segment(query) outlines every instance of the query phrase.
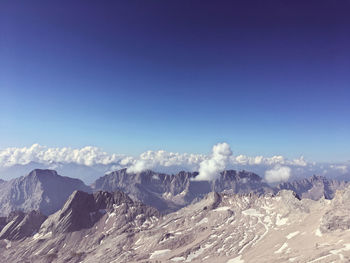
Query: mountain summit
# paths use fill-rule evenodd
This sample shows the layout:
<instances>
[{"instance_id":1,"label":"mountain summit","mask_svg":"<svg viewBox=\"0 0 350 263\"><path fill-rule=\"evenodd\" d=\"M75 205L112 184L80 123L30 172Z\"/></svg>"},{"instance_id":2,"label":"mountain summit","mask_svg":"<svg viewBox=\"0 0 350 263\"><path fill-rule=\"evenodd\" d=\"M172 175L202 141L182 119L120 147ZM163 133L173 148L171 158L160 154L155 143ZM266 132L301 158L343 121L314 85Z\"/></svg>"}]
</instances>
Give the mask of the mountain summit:
<instances>
[{"instance_id":1,"label":"mountain summit","mask_svg":"<svg viewBox=\"0 0 350 263\"><path fill-rule=\"evenodd\" d=\"M0 205L1 209L0 214L2 216L7 216L11 212L17 210L25 212L29 212L33 210L37 210L46 215L51 214L60 209L70 194L75 190L79 190L89 192L92 190L80 180L58 175L56 171L52 170L47 170L35 169L27 175L8 181L2 182L0 185Z\"/></svg>"}]
</instances>

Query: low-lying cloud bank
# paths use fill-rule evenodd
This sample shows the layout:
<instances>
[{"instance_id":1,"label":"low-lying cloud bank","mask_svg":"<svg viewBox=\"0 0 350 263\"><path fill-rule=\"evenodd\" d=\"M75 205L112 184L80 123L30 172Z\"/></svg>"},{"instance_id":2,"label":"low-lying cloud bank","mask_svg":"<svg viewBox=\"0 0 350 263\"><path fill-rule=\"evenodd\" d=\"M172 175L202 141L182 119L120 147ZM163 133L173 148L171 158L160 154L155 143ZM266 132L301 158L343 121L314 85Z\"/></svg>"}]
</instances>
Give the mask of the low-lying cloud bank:
<instances>
[{"instance_id":1,"label":"low-lying cloud bank","mask_svg":"<svg viewBox=\"0 0 350 263\"><path fill-rule=\"evenodd\" d=\"M36 144L29 147L17 148L13 147L0 150L0 177L7 180L29 172L32 168L46 168L55 169L63 175L80 178L89 183L105 173L118 169L127 168L129 173L137 173L146 170L153 170L158 172L171 173L176 173L182 170L189 171L198 171L199 173L197 180L211 180L217 178L222 170L228 169L245 170L255 172L261 176L265 176L266 181L272 183L300 177L306 177L316 174L331 177L341 177L346 179L350 179L350 163L316 163L306 161L303 156L299 158L291 160L279 155L269 157L261 156L249 156L237 154L233 152L228 144L223 142L213 146L211 154L207 155L203 154L179 153L168 152L163 150L157 151L147 151L136 157L119 154L109 154L96 147L91 146L75 149L69 147L57 148L52 148Z\"/></svg>"}]
</instances>

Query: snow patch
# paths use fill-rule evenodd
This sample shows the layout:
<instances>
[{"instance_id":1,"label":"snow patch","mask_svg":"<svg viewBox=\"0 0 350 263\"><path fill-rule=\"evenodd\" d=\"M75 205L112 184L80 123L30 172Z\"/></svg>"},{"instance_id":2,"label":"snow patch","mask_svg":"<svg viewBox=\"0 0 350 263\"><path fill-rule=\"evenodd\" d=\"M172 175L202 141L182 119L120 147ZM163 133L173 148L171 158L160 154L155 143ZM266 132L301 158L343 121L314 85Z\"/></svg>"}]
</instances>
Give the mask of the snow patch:
<instances>
[{"instance_id":1,"label":"snow patch","mask_svg":"<svg viewBox=\"0 0 350 263\"><path fill-rule=\"evenodd\" d=\"M222 206L224 207L220 207L213 210L214 212L225 211L229 210L231 208L227 206Z\"/></svg>"},{"instance_id":2,"label":"snow patch","mask_svg":"<svg viewBox=\"0 0 350 263\"><path fill-rule=\"evenodd\" d=\"M317 230L316 228L315 234L316 236L321 237L322 237L322 234L319 228Z\"/></svg>"},{"instance_id":3,"label":"snow patch","mask_svg":"<svg viewBox=\"0 0 350 263\"><path fill-rule=\"evenodd\" d=\"M166 249L163 250L157 250L152 253L151 252L150 259L151 259L156 257L160 255L162 255L172 250Z\"/></svg>"},{"instance_id":4,"label":"snow patch","mask_svg":"<svg viewBox=\"0 0 350 263\"><path fill-rule=\"evenodd\" d=\"M280 214L278 214L276 218L276 225L280 226L284 225L288 222L288 218L280 218L283 216Z\"/></svg>"},{"instance_id":5,"label":"snow patch","mask_svg":"<svg viewBox=\"0 0 350 263\"><path fill-rule=\"evenodd\" d=\"M286 249L288 247L288 243L284 243L280 248L281 249L279 249L273 253L277 254L282 253L284 249Z\"/></svg>"},{"instance_id":6,"label":"snow patch","mask_svg":"<svg viewBox=\"0 0 350 263\"><path fill-rule=\"evenodd\" d=\"M287 235L286 238L289 239L293 238L294 237L300 233L299 231L295 231L297 232L293 232Z\"/></svg>"},{"instance_id":7,"label":"snow patch","mask_svg":"<svg viewBox=\"0 0 350 263\"><path fill-rule=\"evenodd\" d=\"M234 258L227 261L226 263L244 263L244 261L245 260L241 259L242 255L238 255L240 256Z\"/></svg>"},{"instance_id":8,"label":"snow patch","mask_svg":"<svg viewBox=\"0 0 350 263\"><path fill-rule=\"evenodd\" d=\"M255 209L251 208L243 211L241 212L245 215L259 217L263 216L264 215L260 213Z\"/></svg>"}]
</instances>

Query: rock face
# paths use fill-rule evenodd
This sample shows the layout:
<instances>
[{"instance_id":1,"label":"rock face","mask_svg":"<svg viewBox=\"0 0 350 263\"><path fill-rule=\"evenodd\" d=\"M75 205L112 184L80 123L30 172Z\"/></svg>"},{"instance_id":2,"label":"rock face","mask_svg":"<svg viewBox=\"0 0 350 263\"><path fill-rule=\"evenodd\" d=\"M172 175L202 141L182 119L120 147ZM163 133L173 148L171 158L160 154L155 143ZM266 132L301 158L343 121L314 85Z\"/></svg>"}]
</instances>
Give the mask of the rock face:
<instances>
[{"instance_id":1,"label":"rock face","mask_svg":"<svg viewBox=\"0 0 350 263\"><path fill-rule=\"evenodd\" d=\"M47 217L37 211L33 211L26 213L19 211L9 213L11 214L7 217L0 218L0 239L14 240L18 240L27 237L31 236L38 231L41 225Z\"/></svg>"},{"instance_id":2,"label":"rock face","mask_svg":"<svg viewBox=\"0 0 350 263\"><path fill-rule=\"evenodd\" d=\"M35 236L18 241L0 241L0 262L7 262L135 262L230 262L350 262L350 233L348 224L350 216L347 206L350 199L350 186L338 192L333 200L321 199L317 201L309 199L299 199L295 193L289 190L283 190L276 194L228 194L211 192L198 202L189 205L175 212L161 216L155 209L133 201L122 192L111 193L99 192L93 195L77 191L72 194L63 207L44 222ZM333 218L329 216L333 211L344 211Z\"/></svg>"},{"instance_id":3,"label":"rock face","mask_svg":"<svg viewBox=\"0 0 350 263\"><path fill-rule=\"evenodd\" d=\"M232 193L257 193L261 194L274 191L256 174L244 171L238 172L231 170L222 172L220 178L214 181L197 181L193 180L199 173L182 172L172 175L158 173L151 171L147 171L139 173L127 173L126 169L117 171L113 172L102 177L95 181L93 185L93 189L98 190L110 191L112 192L118 190L125 192L133 199L155 207L160 211L165 212L169 212L174 211L189 204L194 201L200 199L210 192L214 191L219 192L228 191Z\"/></svg>"},{"instance_id":4,"label":"rock face","mask_svg":"<svg viewBox=\"0 0 350 263\"><path fill-rule=\"evenodd\" d=\"M291 182L282 183L277 186L277 190L285 189L294 191L299 196L302 198L308 198L313 200L317 200L323 197L327 199L332 199L334 196L336 191L339 190L344 189L349 183L343 181L331 180L321 176L314 175L312 177Z\"/></svg>"},{"instance_id":5,"label":"rock face","mask_svg":"<svg viewBox=\"0 0 350 263\"><path fill-rule=\"evenodd\" d=\"M29 212L33 210L37 210L46 215L51 214L60 209L70 194L75 190L80 190L89 192L92 190L80 180L58 175L55 170L44 170L36 169L27 175L22 177L1 183L0 184L0 215L5 216L9 215L10 212L18 210L26 212Z\"/></svg>"},{"instance_id":6,"label":"rock face","mask_svg":"<svg viewBox=\"0 0 350 263\"><path fill-rule=\"evenodd\" d=\"M41 227L40 234L44 235L48 233L56 234L72 232L90 228L104 216L108 212L109 214L119 212L122 207L123 213L127 213L126 217L130 220L133 220L135 216L142 214L147 217L158 216L159 212L154 208L148 207L139 202L135 202L124 193L119 191L112 193L99 191L92 194L80 191L74 191L62 208L46 220ZM124 221L119 223L122 227L126 222Z\"/></svg>"},{"instance_id":7,"label":"rock face","mask_svg":"<svg viewBox=\"0 0 350 263\"><path fill-rule=\"evenodd\" d=\"M350 191L348 187L343 190L337 191L335 196L332 201L332 205L328 211L324 215L322 218L320 230L324 233L331 232L336 230L340 230L342 231L350 229L350 205L349 207L350 201Z\"/></svg>"}]
</instances>

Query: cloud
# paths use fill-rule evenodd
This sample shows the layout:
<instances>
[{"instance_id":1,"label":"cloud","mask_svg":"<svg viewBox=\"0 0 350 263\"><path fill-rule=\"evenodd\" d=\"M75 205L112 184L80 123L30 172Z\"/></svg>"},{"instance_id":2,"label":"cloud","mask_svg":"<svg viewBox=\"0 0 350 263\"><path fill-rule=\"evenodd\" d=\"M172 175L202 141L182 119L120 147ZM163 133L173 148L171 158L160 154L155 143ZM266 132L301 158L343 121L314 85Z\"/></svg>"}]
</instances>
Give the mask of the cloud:
<instances>
[{"instance_id":1,"label":"cloud","mask_svg":"<svg viewBox=\"0 0 350 263\"><path fill-rule=\"evenodd\" d=\"M303 156L295 159L289 159L281 155L267 156L258 155L256 156L249 156L236 153L233 155L229 145L226 143L219 143L213 147L213 151L210 155L200 154L168 152L163 150L155 151L147 151L137 156L128 156L124 154L110 154L97 147L89 146L78 148L65 147L57 148L44 146L37 144L33 144L32 146L19 148L15 147L0 149L0 177L7 178L11 178L29 173L31 169L38 168L56 169L57 171L61 171L63 175L71 176L77 174L76 176L87 178L81 174L87 174L90 170L92 175L101 176L106 173L125 168L130 172L138 173L148 169L164 173L177 173L182 170L191 172L198 171L200 172L199 180L208 180L208 178L216 178L222 170L226 169L245 170L256 173L261 176L269 173L275 166L288 167L294 179L308 177L314 174L323 175L330 178L335 178L339 176L350 176L350 162L336 163L318 163L306 161ZM16 167L21 164L22 168ZM14 171L18 171L17 175Z\"/></svg>"},{"instance_id":2,"label":"cloud","mask_svg":"<svg viewBox=\"0 0 350 263\"><path fill-rule=\"evenodd\" d=\"M200 163L199 174L199 175L194 179L199 181L208 180L214 180L219 177L221 171L225 170L225 169L228 163L229 159L232 154L230 147L227 143L220 143L213 146L211 159L205 160Z\"/></svg>"},{"instance_id":3,"label":"cloud","mask_svg":"<svg viewBox=\"0 0 350 263\"><path fill-rule=\"evenodd\" d=\"M118 162L123 158L123 155L109 154L103 151L96 147L91 146L87 146L79 149L73 149L69 147L57 148L49 148L38 144L34 144L30 147L16 148L14 147L5 149L0 151L0 166L9 167L18 164L24 165L31 162L35 162L47 164L55 162L58 163L73 163L91 166L100 164L105 165Z\"/></svg>"},{"instance_id":4,"label":"cloud","mask_svg":"<svg viewBox=\"0 0 350 263\"><path fill-rule=\"evenodd\" d=\"M130 173L138 173L148 169L155 170L162 172L177 172L181 170L192 171L198 170L200 164L206 157L205 155L197 154L191 154L185 153L181 154L179 153L167 152L163 150L158 151L148 151L141 154L139 158L135 158L127 157L120 162L127 166L127 171Z\"/></svg>"},{"instance_id":5,"label":"cloud","mask_svg":"<svg viewBox=\"0 0 350 263\"><path fill-rule=\"evenodd\" d=\"M287 166L276 165L275 167L270 170L267 170L265 173L265 177L266 181L270 183L274 183L283 181L287 181L291 175L291 168Z\"/></svg>"},{"instance_id":6,"label":"cloud","mask_svg":"<svg viewBox=\"0 0 350 263\"><path fill-rule=\"evenodd\" d=\"M334 169L338 171L342 174L346 174L350 171L348 171L348 167L345 165L330 165L330 168Z\"/></svg>"}]
</instances>

